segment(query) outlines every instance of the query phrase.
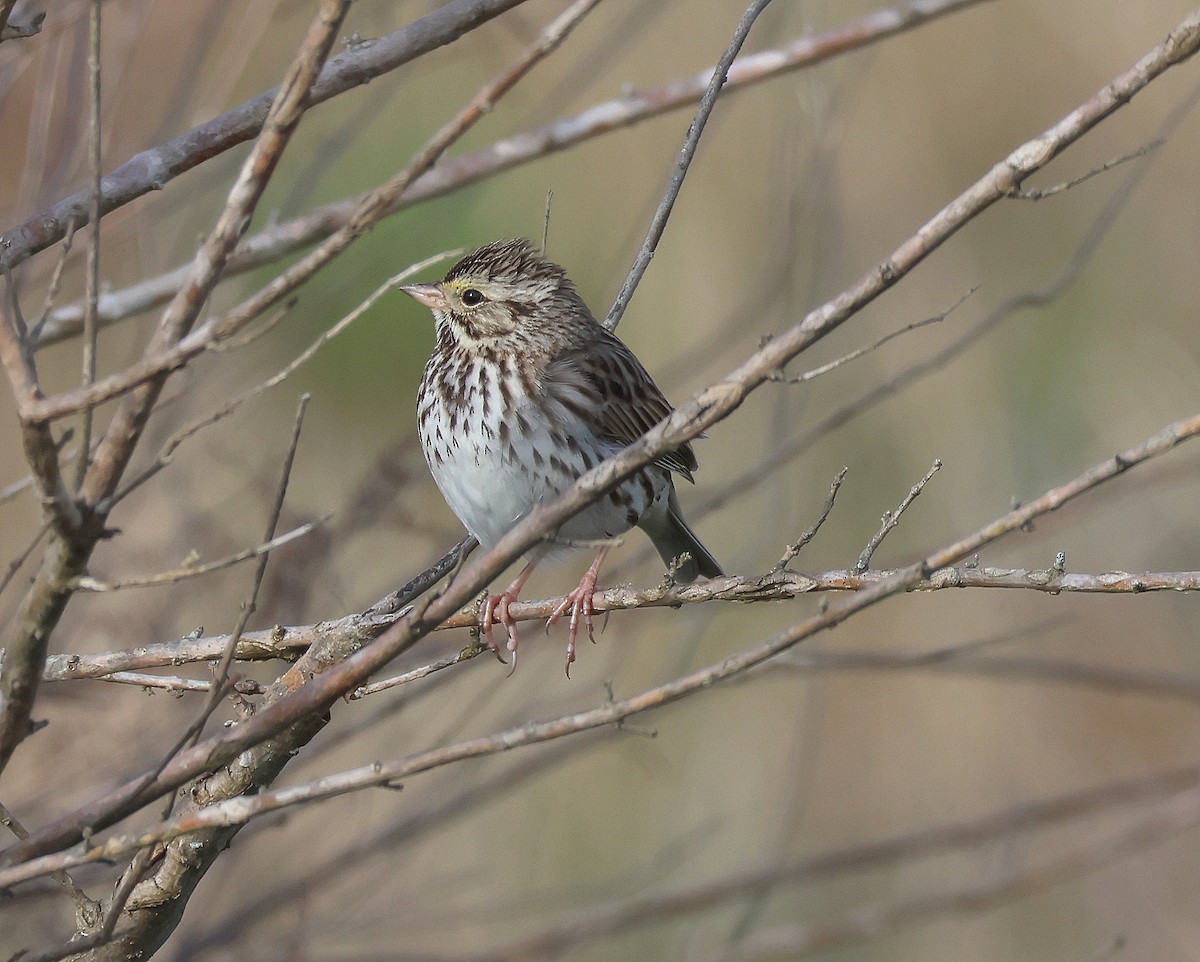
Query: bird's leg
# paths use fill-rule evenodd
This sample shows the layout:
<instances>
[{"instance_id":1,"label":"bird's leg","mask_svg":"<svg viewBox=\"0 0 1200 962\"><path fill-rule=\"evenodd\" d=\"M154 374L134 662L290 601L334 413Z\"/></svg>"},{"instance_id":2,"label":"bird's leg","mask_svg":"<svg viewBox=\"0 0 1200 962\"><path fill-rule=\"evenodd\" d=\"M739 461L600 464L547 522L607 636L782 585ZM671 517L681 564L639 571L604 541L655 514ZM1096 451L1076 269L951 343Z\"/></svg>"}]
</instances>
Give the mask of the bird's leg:
<instances>
[{"instance_id":1,"label":"bird's leg","mask_svg":"<svg viewBox=\"0 0 1200 962\"><path fill-rule=\"evenodd\" d=\"M576 588L568 594L552 613L547 621L547 629L569 610L571 614L568 629L566 672L569 678L570 667L576 656L576 642L581 620L586 628L588 636L595 644L592 615L594 611L592 599L595 591L599 570L610 548L606 546L600 549L596 557Z\"/></svg>"},{"instance_id":2,"label":"bird's leg","mask_svg":"<svg viewBox=\"0 0 1200 962\"><path fill-rule=\"evenodd\" d=\"M519 593L532 573L537 563L536 558L528 563L509 586L501 594L488 596L480 610L479 619L480 629L487 640L489 647L502 663L506 663L501 649L493 635L493 625L497 622L503 625L507 633L507 650L512 653L513 663L513 670L515 670L518 639L516 626L509 612L509 605L518 600Z\"/></svg>"}]
</instances>

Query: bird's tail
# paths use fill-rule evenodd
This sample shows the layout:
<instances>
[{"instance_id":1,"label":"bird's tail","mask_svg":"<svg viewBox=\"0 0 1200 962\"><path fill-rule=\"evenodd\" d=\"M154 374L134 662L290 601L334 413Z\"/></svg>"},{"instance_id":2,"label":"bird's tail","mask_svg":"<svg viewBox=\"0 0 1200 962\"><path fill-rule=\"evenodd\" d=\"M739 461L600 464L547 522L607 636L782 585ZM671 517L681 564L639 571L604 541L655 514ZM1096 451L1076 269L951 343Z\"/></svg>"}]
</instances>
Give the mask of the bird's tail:
<instances>
[{"instance_id":1,"label":"bird's tail","mask_svg":"<svg viewBox=\"0 0 1200 962\"><path fill-rule=\"evenodd\" d=\"M642 525L649 535L664 562L669 566L685 551L691 559L678 567L675 578L680 582L690 582L701 576L708 578L721 577L724 573L720 565L691 529L683 517L676 493L673 488L669 494L664 523L656 525L652 531L644 525L647 519L643 518Z\"/></svg>"}]
</instances>

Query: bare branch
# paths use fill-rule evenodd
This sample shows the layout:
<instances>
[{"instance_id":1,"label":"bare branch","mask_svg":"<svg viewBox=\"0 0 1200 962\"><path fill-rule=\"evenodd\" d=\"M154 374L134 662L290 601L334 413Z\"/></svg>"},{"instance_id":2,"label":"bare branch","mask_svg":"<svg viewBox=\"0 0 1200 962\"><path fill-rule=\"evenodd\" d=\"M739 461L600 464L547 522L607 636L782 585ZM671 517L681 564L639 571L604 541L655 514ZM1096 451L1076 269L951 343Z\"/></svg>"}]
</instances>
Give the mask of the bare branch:
<instances>
[{"instance_id":1,"label":"bare branch","mask_svg":"<svg viewBox=\"0 0 1200 962\"><path fill-rule=\"evenodd\" d=\"M965 538L871 584L837 607L830 607L737 654L635 696L557 721L535 724L455 746L421 753L390 766L372 766L305 790L271 799L271 808L354 791L366 785L386 783L448 763L554 739L603 726L669 703L752 669L803 640L835 626L887 597L910 590L943 567L1133 467L1172 450L1180 442L1200 435L1199 414L1187 422L1179 422L1026 505L1016 508ZM0 866L19 866L0 873L0 887L24 879L30 865L44 866L33 874L64 866L39 854L75 844L83 827L104 827L192 777L238 756L241 752L300 720L318 718L337 698L360 687L367 678L448 616L508 561L503 555L509 544L537 530L538 515L563 509L582 487L578 482L567 494L519 524L496 547L468 565L462 575L416 614L410 614L368 645L293 690L285 675L281 682L288 693L237 726L177 755L150 779L143 775L43 829L41 833L0 853ZM230 798L231 811L253 814L266 804L261 794L255 798ZM615 464L635 450L633 446L607 462ZM208 824L189 822L185 833ZM213 825L226 824L215 813Z\"/></svg>"},{"instance_id":2,"label":"bare branch","mask_svg":"<svg viewBox=\"0 0 1200 962\"><path fill-rule=\"evenodd\" d=\"M130 685L148 690L157 689L178 693L191 692L212 692L215 684L208 680L187 678L180 676L168 676L145 673L120 671L98 677L96 680L105 682Z\"/></svg>"},{"instance_id":3,"label":"bare branch","mask_svg":"<svg viewBox=\"0 0 1200 962\"><path fill-rule=\"evenodd\" d=\"M775 569L763 576L730 576L689 585L657 586L646 588L616 587L596 590L594 601L597 613L716 602L784 601L815 593L859 591L898 575L897 569L870 569L863 573L848 568L806 574ZM939 568L913 585L913 591L935 591L954 588L1027 590L1048 594L1140 594L1150 592L1200 592L1200 571L1087 573L1037 569L989 567L972 564ZM90 655L58 654L48 657L42 677L45 682L103 679L115 673L216 660L228 643L229 635L205 636L195 633L177 641L138 646L134 649ZM387 598L364 613L332 621L247 632L240 638L235 658L240 661L293 659L323 638L340 633L377 635L408 612ZM561 597L514 602L510 613L515 621L544 621L563 602ZM399 676L406 682L470 659L485 649L473 644L458 653ZM440 624L436 630L471 629L478 623L473 606L455 613ZM355 689L354 698L386 689L401 682L391 681Z\"/></svg>"},{"instance_id":4,"label":"bare branch","mask_svg":"<svg viewBox=\"0 0 1200 962\"><path fill-rule=\"evenodd\" d=\"M466 758L476 758L574 731L606 708L600 708L463 742L389 762L378 762L333 774L305 784L222 801L169 820L138 833L115 833L85 852L76 851L38 858L23 866L0 871L0 886L10 886L50 872L110 858L203 829L238 826L257 816L291 806L384 784ZM867 863L883 864L981 844L985 841L1011 837L1014 833L1078 819L1097 811L1151 801L1175 799L1183 802L1191 820L1200 820L1198 789L1200 771L1195 766L1134 780L1113 783L988 814L980 818L949 825L941 824L916 832L818 856L788 867L767 869L778 879L806 879L863 867ZM722 883L721 892L728 892L728 882ZM686 900L693 905L697 900L694 894Z\"/></svg>"},{"instance_id":5,"label":"bare branch","mask_svg":"<svg viewBox=\"0 0 1200 962\"><path fill-rule=\"evenodd\" d=\"M269 514L264 535L264 544L269 544L275 540L275 533L283 507L299 442L304 417L311 395L304 393L298 403L289 444L280 473L280 478ZM237 649L237 643L250 618L256 610L258 596L269 559L269 551L257 552L258 560L251 589L217 668L215 688L222 687L228 677ZM215 709L218 700L214 697L210 711Z\"/></svg>"},{"instance_id":6,"label":"bare branch","mask_svg":"<svg viewBox=\"0 0 1200 962\"><path fill-rule=\"evenodd\" d=\"M972 288L950 307L936 315L912 322L887 334L870 344L865 345L827 363L794 376L789 376L777 371L770 379L791 385L803 384L829 373L880 348L895 338L935 323L940 323L974 294L977 288Z\"/></svg>"},{"instance_id":7,"label":"bare branch","mask_svg":"<svg viewBox=\"0 0 1200 962\"><path fill-rule=\"evenodd\" d=\"M1162 146L1166 140L1157 139L1129 153L1108 161L1096 168L1068 181L1057 184L1048 188L1037 189L1024 187L1013 190L1009 195L1016 199L1039 201L1075 187L1095 177L1130 161L1140 158Z\"/></svg>"},{"instance_id":8,"label":"bare branch","mask_svg":"<svg viewBox=\"0 0 1200 962\"><path fill-rule=\"evenodd\" d=\"M221 274L224 262L249 225L251 216L299 122L310 103L310 93L346 13L349 0L322 0L320 9L282 83L253 148L229 192L227 202L212 232L198 251L188 278L163 314L142 356L154 357L178 342L190 329ZM88 504L97 506L112 496L170 371L166 369L142 383L141 389L119 406L98 448L80 493Z\"/></svg>"},{"instance_id":9,"label":"bare branch","mask_svg":"<svg viewBox=\"0 0 1200 962\"><path fill-rule=\"evenodd\" d=\"M0 678L0 771L29 731L29 721L50 635L71 596L70 579L82 573L96 543L103 534L109 499L133 451L166 379L165 374L126 398L112 419L80 490L82 506L66 495L57 460L57 451L46 421L27 417L29 401L39 395L31 360L24 355L12 320L0 317L0 357L12 381L29 460L48 507L53 506L51 538L38 574L22 601L17 629L5 653L5 670ZM222 261L242 233L281 152L304 111L310 89L349 0L322 0L321 9L287 74L279 95L211 236L198 254L191 277L161 318L146 351L157 354L189 329L219 274Z\"/></svg>"}]
</instances>

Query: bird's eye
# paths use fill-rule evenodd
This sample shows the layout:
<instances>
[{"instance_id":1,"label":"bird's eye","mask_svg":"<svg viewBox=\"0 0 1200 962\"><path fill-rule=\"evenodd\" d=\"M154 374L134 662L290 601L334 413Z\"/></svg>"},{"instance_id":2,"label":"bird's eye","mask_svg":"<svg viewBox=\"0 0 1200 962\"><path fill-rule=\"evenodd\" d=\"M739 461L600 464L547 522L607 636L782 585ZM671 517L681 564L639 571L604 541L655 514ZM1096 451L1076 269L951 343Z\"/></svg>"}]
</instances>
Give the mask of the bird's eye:
<instances>
[{"instance_id":1,"label":"bird's eye","mask_svg":"<svg viewBox=\"0 0 1200 962\"><path fill-rule=\"evenodd\" d=\"M483 302L485 296L478 290L473 288L469 288L462 292L461 297L462 302L466 307L475 306Z\"/></svg>"}]
</instances>

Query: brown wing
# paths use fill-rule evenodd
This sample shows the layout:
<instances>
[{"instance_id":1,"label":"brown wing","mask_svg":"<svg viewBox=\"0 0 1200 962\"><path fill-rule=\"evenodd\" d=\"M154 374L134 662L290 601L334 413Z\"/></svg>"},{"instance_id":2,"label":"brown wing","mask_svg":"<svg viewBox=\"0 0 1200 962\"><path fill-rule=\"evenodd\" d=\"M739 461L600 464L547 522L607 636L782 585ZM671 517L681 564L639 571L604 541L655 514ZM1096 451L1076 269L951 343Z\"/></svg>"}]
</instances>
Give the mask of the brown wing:
<instances>
[{"instance_id":1,"label":"brown wing","mask_svg":"<svg viewBox=\"0 0 1200 962\"><path fill-rule=\"evenodd\" d=\"M562 401L592 427L599 436L624 446L633 442L674 410L636 356L618 339L601 327L599 333L588 346L570 348L557 355L545 368L542 381L545 390ZM690 445L685 443L675 450L662 455L654 463L691 480L697 461Z\"/></svg>"}]
</instances>

